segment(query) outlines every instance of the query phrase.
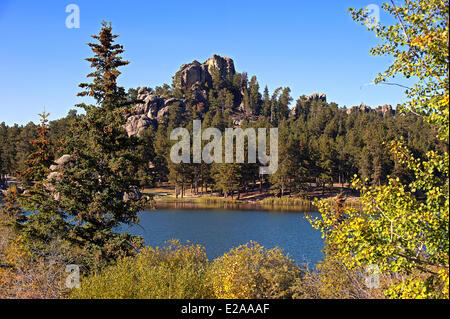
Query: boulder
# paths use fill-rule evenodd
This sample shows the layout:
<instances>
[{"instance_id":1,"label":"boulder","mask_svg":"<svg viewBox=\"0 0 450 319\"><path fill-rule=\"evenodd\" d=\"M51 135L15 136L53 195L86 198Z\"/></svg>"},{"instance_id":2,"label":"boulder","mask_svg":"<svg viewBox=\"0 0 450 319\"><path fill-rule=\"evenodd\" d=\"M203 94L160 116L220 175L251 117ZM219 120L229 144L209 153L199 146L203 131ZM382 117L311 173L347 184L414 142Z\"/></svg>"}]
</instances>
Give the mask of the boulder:
<instances>
[{"instance_id":1,"label":"boulder","mask_svg":"<svg viewBox=\"0 0 450 319\"><path fill-rule=\"evenodd\" d=\"M140 88L138 91L137 99L143 102L138 104L135 107L135 113L139 115L145 114L148 118L152 119L156 119L156 115L159 110L164 106L164 100L165 99L153 94L151 90L147 88Z\"/></svg>"},{"instance_id":2,"label":"boulder","mask_svg":"<svg viewBox=\"0 0 450 319\"><path fill-rule=\"evenodd\" d=\"M208 93L206 89L202 89L198 84L196 85L194 85L191 89L191 98L198 103L204 103L207 101L208 97Z\"/></svg>"},{"instance_id":3,"label":"boulder","mask_svg":"<svg viewBox=\"0 0 450 319\"><path fill-rule=\"evenodd\" d=\"M47 182L44 184L47 189L47 190L51 191L53 196L55 200L60 201L61 197L59 193L55 191L54 185L55 181L56 183L61 180L62 173L58 170L64 166L69 167L73 167L74 165L73 161L70 160L72 160L72 156L68 154L67 153L54 161L55 165L51 165L50 168L51 172L47 175Z\"/></svg>"},{"instance_id":4,"label":"boulder","mask_svg":"<svg viewBox=\"0 0 450 319\"><path fill-rule=\"evenodd\" d=\"M139 87L137 94L138 92L138 96L141 95L145 94L145 95L153 93L152 92L152 90L150 88L146 87Z\"/></svg>"},{"instance_id":5,"label":"boulder","mask_svg":"<svg viewBox=\"0 0 450 319\"><path fill-rule=\"evenodd\" d=\"M61 166L65 164L70 161L71 157L71 155L67 154L66 154L62 156L53 162L55 163L59 166Z\"/></svg>"},{"instance_id":6,"label":"boulder","mask_svg":"<svg viewBox=\"0 0 450 319\"><path fill-rule=\"evenodd\" d=\"M176 103L180 103L181 106L185 106L185 101L183 100L178 99L174 98L170 98L170 99L165 100L164 105L165 107L170 106L171 106Z\"/></svg>"},{"instance_id":7,"label":"boulder","mask_svg":"<svg viewBox=\"0 0 450 319\"><path fill-rule=\"evenodd\" d=\"M162 108L162 109L158 111L157 118L160 119L165 116L169 115L170 108L170 104L169 106L166 106Z\"/></svg>"},{"instance_id":8,"label":"boulder","mask_svg":"<svg viewBox=\"0 0 450 319\"><path fill-rule=\"evenodd\" d=\"M129 136L136 135L140 134L141 132L149 127L153 124L153 120L148 117L148 116L144 114L139 114L141 115L136 115L130 116L127 120L126 125L125 123L124 128Z\"/></svg>"},{"instance_id":9,"label":"boulder","mask_svg":"<svg viewBox=\"0 0 450 319\"><path fill-rule=\"evenodd\" d=\"M61 176L61 173L56 171L55 171L48 173L47 179L50 181L59 181Z\"/></svg>"}]
</instances>

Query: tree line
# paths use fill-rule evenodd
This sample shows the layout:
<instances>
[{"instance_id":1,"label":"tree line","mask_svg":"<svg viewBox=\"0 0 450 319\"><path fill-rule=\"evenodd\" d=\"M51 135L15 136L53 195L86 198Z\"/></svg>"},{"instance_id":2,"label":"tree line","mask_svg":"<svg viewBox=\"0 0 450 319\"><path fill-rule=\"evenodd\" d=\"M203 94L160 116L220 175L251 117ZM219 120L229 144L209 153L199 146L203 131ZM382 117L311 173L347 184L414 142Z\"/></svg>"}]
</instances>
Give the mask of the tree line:
<instances>
[{"instance_id":1,"label":"tree line","mask_svg":"<svg viewBox=\"0 0 450 319\"><path fill-rule=\"evenodd\" d=\"M261 94L256 75L248 82L246 73L237 73L231 78L223 80L217 72L213 76L213 84L209 91L208 101L201 104L193 100L189 91L177 88L173 85L164 85L153 90L157 94L185 99L187 104L176 103L170 108L169 115L140 134L141 145L135 150L144 156L146 164L139 167L137 175L141 186L153 186L162 182L169 182L176 187L177 195L183 196L189 187L194 193L204 193L208 190L218 191L225 196L237 196L250 189L273 189L281 196L288 194L304 194L310 185L320 186L323 190L334 184L349 185L354 175L360 176L370 184L380 185L386 182L388 176L397 177L404 181L411 179L411 172L402 168L388 152L388 142L402 137L409 148L418 158L423 158L429 150L445 150L445 143L435 139L434 129L412 112L392 115L374 111L367 112L339 107L336 103L309 99L303 95L293 103L289 87L279 87L270 95L267 85ZM275 174L263 176L259 174L258 164L175 164L170 161L169 154L174 141L169 140L170 132L177 127L185 127L192 131L192 120L202 120L203 128L214 127L222 131L235 125L236 101L244 107L245 116L240 122L241 128L264 128L279 127L279 168ZM36 125L31 122L24 126L0 124L0 172L2 176L13 175L24 169L27 156L33 152L34 147L30 141L36 138ZM55 159L63 154L63 140L70 132L71 125L85 116L72 109L67 116L49 123L49 133L50 151ZM126 95L129 101L137 100L137 89L129 89Z\"/></svg>"},{"instance_id":2,"label":"tree line","mask_svg":"<svg viewBox=\"0 0 450 319\"><path fill-rule=\"evenodd\" d=\"M79 104L86 114L71 113L64 119L48 124L48 113L42 112L40 125L29 124L25 127L1 125L1 174L15 174L22 190L12 186L6 191L0 211L0 293L9 295L54 287L54 297L60 293L61 266L74 263L82 266L89 275L87 293L74 297L129 296L150 296L161 287L166 289L161 297L173 296L235 298L288 297L349 298L381 296L393 298L449 298L449 216L448 139L449 135L448 38L448 0L415 0L396 6L394 2L384 4L383 8L398 20L393 26L368 26L382 41L371 54L393 56L393 63L375 81L382 82L395 75L416 78L415 86L406 92L408 99L396 116L382 116L375 112L348 112L335 104L301 98L296 101L295 112L289 112L290 92L289 88L279 88L270 96L267 89L260 96L256 77L247 84L245 74L224 80L215 75L206 105L199 106L189 99L189 93L172 85L154 88L158 95L186 97L186 105L176 104L158 126L149 128L139 136L129 136L123 127L137 102L135 89L127 91L117 85L118 68L127 64L121 57L124 48L115 42L110 24L104 23L94 43L89 43L94 55L88 59L93 70L88 76L93 81L81 84L80 96L91 96L97 102L93 105ZM361 209L346 206L342 197L318 203L321 218L308 217L313 226L321 231L325 240L324 261L317 266L317 274L305 270L305 275L277 250L269 251L251 243L237 248L224 255L210 268L200 247L181 247L176 241L166 250L144 249L142 238L116 232L118 225L138 223L137 213L152 203L151 198L139 195L139 187L170 180L182 194L186 187L214 189L231 196L252 187L272 187L281 192L300 192L307 183L327 184L348 182L354 173L360 176L351 185L361 191ZM246 164L177 165L169 161L167 155L172 143L168 136L172 128L192 125L192 119L203 119L203 125L224 129L233 125L235 110L227 106L232 101L241 104L251 121L241 121L241 127L280 127L280 159L277 173L264 180L257 173L257 168ZM361 275L369 269L378 269L379 287L368 291L361 282ZM367 11L351 10L354 20L366 24ZM130 289L130 282L146 275L154 286L149 287L145 279Z\"/></svg>"}]
</instances>

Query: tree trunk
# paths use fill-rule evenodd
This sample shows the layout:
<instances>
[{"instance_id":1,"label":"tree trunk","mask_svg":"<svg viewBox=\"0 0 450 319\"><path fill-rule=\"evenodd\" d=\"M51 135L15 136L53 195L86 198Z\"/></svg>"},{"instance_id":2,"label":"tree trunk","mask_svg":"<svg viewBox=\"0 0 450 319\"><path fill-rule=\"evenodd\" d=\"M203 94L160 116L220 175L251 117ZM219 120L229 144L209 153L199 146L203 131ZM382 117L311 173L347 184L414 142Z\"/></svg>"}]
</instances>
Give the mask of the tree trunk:
<instances>
[{"instance_id":1,"label":"tree trunk","mask_svg":"<svg viewBox=\"0 0 450 319\"><path fill-rule=\"evenodd\" d=\"M182 182L181 187L181 197L183 200L184 194L184 182Z\"/></svg>"},{"instance_id":2,"label":"tree trunk","mask_svg":"<svg viewBox=\"0 0 450 319\"><path fill-rule=\"evenodd\" d=\"M260 194L262 194L263 190L262 191L262 186L263 182L262 175L258 175L260 176Z\"/></svg>"}]
</instances>

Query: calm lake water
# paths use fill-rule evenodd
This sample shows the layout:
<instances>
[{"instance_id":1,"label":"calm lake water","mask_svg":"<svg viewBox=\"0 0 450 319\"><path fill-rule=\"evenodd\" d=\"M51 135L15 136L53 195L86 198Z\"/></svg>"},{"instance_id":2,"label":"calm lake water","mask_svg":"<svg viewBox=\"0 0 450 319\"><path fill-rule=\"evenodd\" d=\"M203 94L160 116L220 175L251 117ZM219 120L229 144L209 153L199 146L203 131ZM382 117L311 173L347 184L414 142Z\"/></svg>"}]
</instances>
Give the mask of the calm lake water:
<instances>
[{"instance_id":1,"label":"calm lake water","mask_svg":"<svg viewBox=\"0 0 450 319\"><path fill-rule=\"evenodd\" d=\"M323 241L320 232L314 229L305 218L305 212L289 212L258 210L229 209L217 208L212 209L160 207L155 210L150 210L139 213L140 224L133 226L122 226L120 231L142 236L146 244L152 246L164 246L166 240L177 239L184 243L188 241L206 247L207 256L211 260L219 256L233 248L251 241L255 241L267 248L280 247L298 263L309 262L311 266L322 258ZM311 215L319 216L314 211Z\"/></svg>"}]
</instances>

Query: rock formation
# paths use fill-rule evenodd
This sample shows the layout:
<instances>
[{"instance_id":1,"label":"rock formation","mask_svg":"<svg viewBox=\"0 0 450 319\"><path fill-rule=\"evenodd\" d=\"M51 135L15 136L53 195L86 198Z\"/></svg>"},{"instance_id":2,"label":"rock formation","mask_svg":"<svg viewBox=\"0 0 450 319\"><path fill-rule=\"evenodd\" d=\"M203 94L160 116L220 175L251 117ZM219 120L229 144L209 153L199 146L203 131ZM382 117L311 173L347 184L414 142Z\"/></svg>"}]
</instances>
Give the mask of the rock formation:
<instances>
[{"instance_id":1,"label":"rock formation","mask_svg":"<svg viewBox=\"0 0 450 319\"><path fill-rule=\"evenodd\" d=\"M124 127L127 132L128 136L137 135L144 130L151 126L154 122L144 114L140 114L136 115L133 115L128 118L126 123Z\"/></svg>"},{"instance_id":2,"label":"rock formation","mask_svg":"<svg viewBox=\"0 0 450 319\"><path fill-rule=\"evenodd\" d=\"M214 56L203 63L196 61L182 65L180 69L174 76L174 87L191 93L191 99L198 104L207 102L208 91L212 86L212 79L215 72L219 72L221 79L232 78L235 74L234 62L230 58L213 55ZM138 134L149 127L161 121L163 117L168 115L172 106L178 102L182 107L186 107L186 100L183 100L155 95L151 89L146 87L140 87L138 90L137 99L143 102L135 106L135 112L129 116L127 122L124 127L129 136Z\"/></svg>"},{"instance_id":3,"label":"rock formation","mask_svg":"<svg viewBox=\"0 0 450 319\"><path fill-rule=\"evenodd\" d=\"M315 93L306 97L306 100L309 101L321 101L325 102L327 101L327 97L326 94L323 94Z\"/></svg>"},{"instance_id":4,"label":"rock formation","mask_svg":"<svg viewBox=\"0 0 450 319\"><path fill-rule=\"evenodd\" d=\"M379 106L375 109L374 109L369 106L362 103L358 106L354 106L347 110L347 114L351 114L352 112L357 111L367 113L371 112L378 113L383 117L390 116L395 114L395 110L393 110L392 106L388 104L382 105L384 106Z\"/></svg>"},{"instance_id":5,"label":"rock formation","mask_svg":"<svg viewBox=\"0 0 450 319\"><path fill-rule=\"evenodd\" d=\"M59 170L64 166L74 167L73 166L73 162L71 162L72 158L70 154L65 154L59 158L54 161L54 165L51 165L50 168L51 172L48 174L47 179L45 186L49 191L51 191L53 196L55 200L59 201L61 198L60 193L56 192L54 186L54 184L61 180L61 173Z\"/></svg>"},{"instance_id":6,"label":"rock formation","mask_svg":"<svg viewBox=\"0 0 450 319\"><path fill-rule=\"evenodd\" d=\"M54 161L54 165L51 165L50 168L51 172L48 174L46 183L45 184L46 189L50 191L56 201L61 201L61 194L56 191L54 185L60 181L61 181L62 174L61 170L64 166L72 168L76 165L71 155L65 154L59 158ZM121 195L123 200L126 202L132 199L136 200L142 197L140 190L136 187L132 187L129 192L125 192Z\"/></svg>"},{"instance_id":7,"label":"rock formation","mask_svg":"<svg viewBox=\"0 0 450 319\"><path fill-rule=\"evenodd\" d=\"M186 107L188 99L191 104L196 106L199 112L207 111L209 90L213 87L213 77L218 75L223 80L227 80L240 81L235 77L236 73L234 63L230 58L215 55L202 63L195 60L190 63L182 65L173 78L173 86L175 90L179 90L185 94L187 100L183 100L171 97L156 95L151 88L143 87L138 88L137 99L141 101L134 109L133 113L129 115L127 122L124 126L129 136L137 135L149 127L154 126L161 122L163 118L169 114L171 108L178 103L182 108ZM235 126L239 126L243 120L255 120L256 116L245 110L243 99L244 95L243 84L247 74L243 73L241 76L241 82L240 93L235 93L233 104L230 109L230 116ZM390 105L384 105L374 109L362 103L347 110L348 115L353 111L368 112L378 112L384 116L393 115L395 112ZM303 98L309 102L319 101L326 103L327 99L326 94L320 93L314 93ZM297 116L297 111L295 107L290 110L290 116Z\"/></svg>"},{"instance_id":8,"label":"rock formation","mask_svg":"<svg viewBox=\"0 0 450 319\"><path fill-rule=\"evenodd\" d=\"M376 111L381 113L383 117L395 115L395 111L390 104L386 104L385 105L377 107Z\"/></svg>"},{"instance_id":9,"label":"rock formation","mask_svg":"<svg viewBox=\"0 0 450 319\"><path fill-rule=\"evenodd\" d=\"M351 109L352 111L355 110L365 113L369 113L369 112L373 111L371 107L363 103L362 103L358 106L353 106Z\"/></svg>"},{"instance_id":10,"label":"rock formation","mask_svg":"<svg viewBox=\"0 0 450 319\"><path fill-rule=\"evenodd\" d=\"M191 63L182 65L179 71L175 75L174 81L175 87L180 88L193 89L191 88L202 89L212 86L212 77L214 72L218 71L223 80L230 76L234 76L235 72L234 62L230 58L213 55L214 56L203 63L195 61Z\"/></svg>"},{"instance_id":11,"label":"rock formation","mask_svg":"<svg viewBox=\"0 0 450 319\"><path fill-rule=\"evenodd\" d=\"M186 101L173 98L165 99L167 98L156 96L148 87L141 87L138 91L137 99L143 102L135 106L135 114L130 115L124 127L129 136L138 134L150 126L156 124L156 122L161 120L163 116L165 116L169 114L170 107L177 102L184 106Z\"/></svg>"}]
</instances>

